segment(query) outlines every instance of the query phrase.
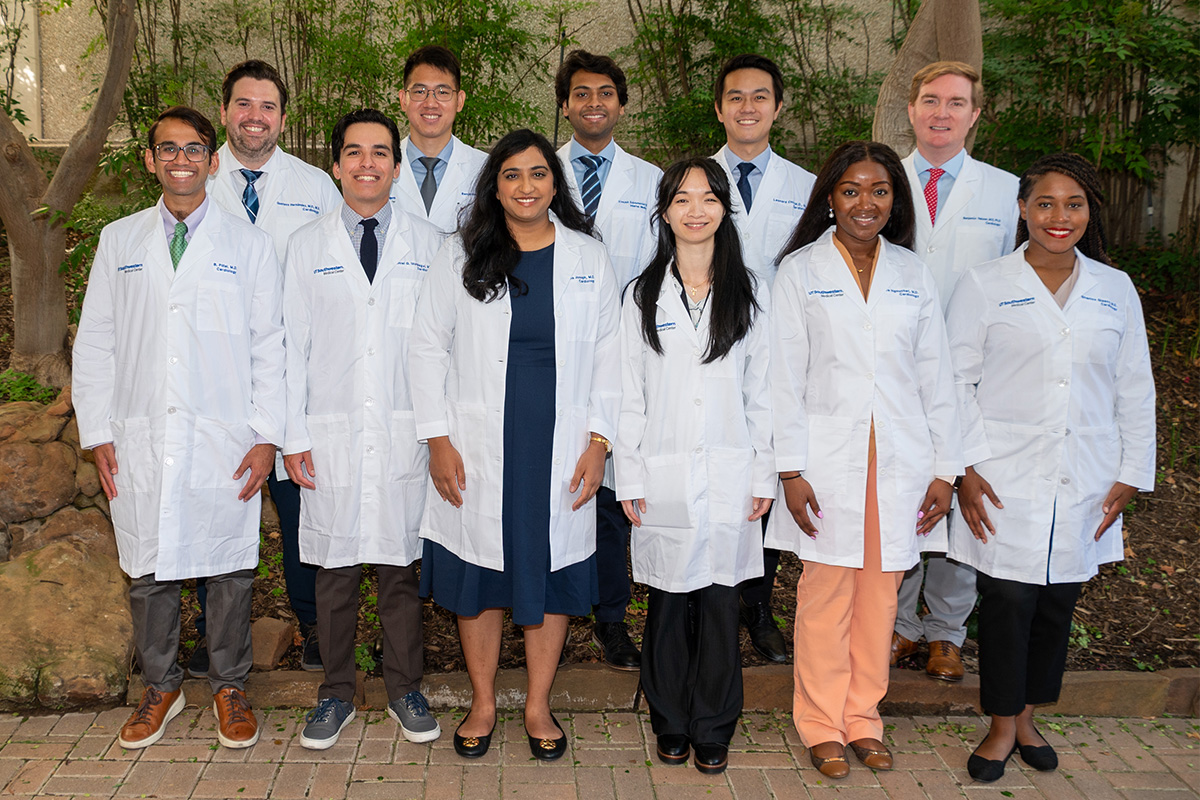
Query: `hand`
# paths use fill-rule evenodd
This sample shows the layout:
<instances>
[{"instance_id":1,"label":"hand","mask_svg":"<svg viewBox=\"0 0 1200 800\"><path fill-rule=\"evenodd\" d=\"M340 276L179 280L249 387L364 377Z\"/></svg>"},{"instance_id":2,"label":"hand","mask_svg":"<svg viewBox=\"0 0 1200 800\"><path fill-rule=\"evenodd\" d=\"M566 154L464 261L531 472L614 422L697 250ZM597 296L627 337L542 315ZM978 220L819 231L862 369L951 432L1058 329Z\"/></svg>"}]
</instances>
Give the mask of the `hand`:
<instances>
[{"instance_id":1,"label":"hand","mask_svg":"<svg viewBox=\"0 0 1200 800\"><path fill-rule=\"evenodd\" d=\"M818 536L818 531L809 516L808 508L812 509L818 519L823 517L814 492L809 482L802 477L798 476L782 481L785 497L785 503L793 518L805 534L814 539Z\"/></svg>"},{"instance_id":2,"label":"hand","mask_svg":"<svg viewBox=\"0 0 1200 800\"><path fill-rule=\"evenodd\" d=\"M459 453L450 442L448 436L429 438L430 460L429 465L430 475L436 489L442 498L456 508L461 508L463 503L460 492L466 489L465 471L462 459Z\"/></svg>"},{"instance_id":3,"label":"hand","mask_svg":"<svg viewBox=\"0 0 1200 800\"><path fill-rule=\"evenodd\" d=\"M607 451L604 445L592 440L579 459L568 490L573 493L582 488L580 495L572 506L573 511L578 510L593 498L600 488L604 472L604 465Z\"/></svg>"},{"instance_id":4,"label":"hand","mask_svg":"<svg viewBox=\"0 0 1200 800\"><path fill-rule=\"evenodd\" d=\"M316 477L311 450L307 450L302 452L283 456L285 469L292 482L303 488L315 489L315 483L308 476Z\"/></svg>"},{"instance_id":5,"label":"hand","mask_svg":"<svg viewBox=\"0 0 1200 800\"><path fill-rule=\"evenodd\" d=\"M929 485L923 502L917 516L918 520L917 531L918 535L926 536L930 533L938 522L949 512L953 495L953 486L949 483L936 477Z\"/></svg>"},{"instance_id":6,"label":"hand","mask_svg":"<svg viewBox=\"0 0 1200 800\"><path fill-rule=\"evenodd\" d=\"M239 480L248 469L250 473L249 479L238 495L238 499L247 502L258 493L273 467L276 449L275 445L270 443L263 443L252 446L233 475L234 481Z\"/></svg>"},{"instance_id":7,"label":"hand","mask_svg":"<svg viewBox=\"0 0 1200 800\"><path fill-rule=\"evenodd\" d=\"M1105 515L1094 537L1097 542L1114 522L1137 492L1137 488L1120 482L1115 482L1109 491L1102 508Z\"/></svg>"},{"instance_id":8,"label":"hand","mask_svg":"<svg viewBox=\"0 0 1200 800\"><path fill-rule=\"evenodd\" d=\"M989 518L983 499L985 495L996 509L1004 509L1003 505L988 482L979 475L973 467L967 467L958 491L959 506L964 519L975 537L985 544L988 540L988 533L995 537L995 529Z\"/></svg>"},{"instance_id":9,"label":"hand","mask_svg":"<svg viewBox=\"0 0 1200 800\"><path fill-rule=\"evenodd\" d=\"M98 471L103 490L108 500L114 499L118 495L114 477L118 471L117 459L115 453L115 447L113 443L106 443L97 446L92 450L96 467Z\"/></svg>"},{"instance_id":10,"label":"hand","mask_svg":"<svg viewBox=\"0 0 1200 800\"><path fill-rule=\"evenodd\" d=\"M761 519L769 510L772 504L772 499L766 498L758 498L753 498L752 512L747 521L755 521Z\"/></svg>"},{"instance_id":11,"label":"hand","mask_svg":"<svg viewBox=\"0 0 1200 800\"><path fill-rule=\"evenodd\" d=\"M644 497L636 500L622 500L621 504L626 516L634 527L640 527L641 523L639 512L644 515L646 508Z\"/></svg>"}]
</instances>

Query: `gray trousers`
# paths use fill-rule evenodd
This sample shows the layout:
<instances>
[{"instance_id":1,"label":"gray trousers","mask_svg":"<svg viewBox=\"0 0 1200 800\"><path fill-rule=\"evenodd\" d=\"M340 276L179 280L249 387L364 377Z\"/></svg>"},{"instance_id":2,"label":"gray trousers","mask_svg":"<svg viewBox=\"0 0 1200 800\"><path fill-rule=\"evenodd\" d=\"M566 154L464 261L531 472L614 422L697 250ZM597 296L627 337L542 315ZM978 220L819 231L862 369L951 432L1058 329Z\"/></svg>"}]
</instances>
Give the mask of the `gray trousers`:
<instances>
[{"instance_id":1,"label":"gray trousers","mask_svg":"<svg viewBox=\"0 0 1200 800\"><path fill-rule=\"evenodd\" d=\"M377 565L378 589L376 608L383 635L382 673L389 701L398 700L411 691L420 689L423 672L423 606L418 594L418 580L415 562L407 566ZM318 699L336 698L345 702L353 702L356 688L355 641L360 599L361 565L333 569L321 568L316 577L317 632L325 678L318 691Z\"/></svg>"},{"instance_id":2,"label":"gray trousers","mask_svg":"<svg viewBox=\"0 0 1200 800\"><path fill-rule=\"evenodd\" d=\"M949 559L943 554L927 554L928 568L920 561L906 573L900 586L898 598L898 613L895 626L896 632L914 642L924 636L928 642L947 641L961 647L966 637L966 622L974 606L976 598L976 571L971 567ZM923 618L918 617L918 601L921 593L922 577L924 577L924 598L930 612Z\"/></svg>"},{"instance_id":3,"label":"gray trousers","mask_svg":"<svg viewBox=\"0 0 1200 800\"><path fill-rule=\"evenodd\" d=\"M251 610L253 571L248 569L207 578L207 642L210 660L209 681L214 694L228 686L244 691L246 678L252 665ZM162 692L174 691L181 686L185 674L178 663L180 628L180 597L182 581L158 581L150 574L132 580L129 593L137 658L146 684Z\"/></svg>"}]
</instances>

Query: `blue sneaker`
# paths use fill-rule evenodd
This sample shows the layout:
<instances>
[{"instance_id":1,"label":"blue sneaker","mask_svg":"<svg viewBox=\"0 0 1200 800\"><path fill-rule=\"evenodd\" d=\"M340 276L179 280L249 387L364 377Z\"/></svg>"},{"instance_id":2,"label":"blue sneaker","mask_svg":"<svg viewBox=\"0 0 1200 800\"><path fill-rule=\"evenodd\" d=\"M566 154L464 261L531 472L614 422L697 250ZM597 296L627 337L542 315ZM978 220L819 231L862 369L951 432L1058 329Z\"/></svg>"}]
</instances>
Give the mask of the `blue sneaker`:
<instances>
[{"instance_id":1,"label":"blue sneaker","mask_svg":"<svg viewBox=\"0 0 1200 800\"><path fill-rule=\"evenodd\" d=\"M437 721L430 713L427 700L420 691L414 690L398 700L391 701L388 706L388 715L400 725L404 738L411 742L418 743L429 742L439 738L441 730Z\"/></svg>"},{"instance_id":2,"label":"blue sneaker","mask_svg":"<svg viewBox=\"0 0 1200 800\"><path fill-rule=\"evenodd\" d=\"M318 705L305 716L306 724L299 738L300 745L306 749L323 750L332 747L337 741L342 731L355 717L355 709L352 703L339 700L335 698L327 698L319 701Z\"/></svg>"}]
</instances>

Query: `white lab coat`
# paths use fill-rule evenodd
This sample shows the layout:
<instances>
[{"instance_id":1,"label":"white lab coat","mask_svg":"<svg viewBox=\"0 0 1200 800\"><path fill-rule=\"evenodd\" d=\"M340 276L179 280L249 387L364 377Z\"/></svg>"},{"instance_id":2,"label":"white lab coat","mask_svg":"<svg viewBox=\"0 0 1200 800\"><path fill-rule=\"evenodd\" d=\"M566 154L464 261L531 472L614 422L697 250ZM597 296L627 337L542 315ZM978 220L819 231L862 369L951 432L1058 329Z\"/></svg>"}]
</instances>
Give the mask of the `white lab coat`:
<instances>
[{"instance_id":1,"label":"white lab coat","mask_svg":"<svg viewBox=\"0 0 1200 800\"><path fill-rule=\"evenodd\" d=\"M73 354L73 390L82 448L113 441L119 466L111 509L122 569L133 578L151 573L163 581L215 575L254 567L258 560L260 496L243 503L237 497L249 474L236 481L231 477L259 435L274 444L283 440L285 408L281 278L270 237L211 202L177 268L173 270L159 205L105 226L91 271Z\"/></svg>"},{"instance_id":2,"label":"white lab coat","mask_svg":"<svg viewBox=\"0 0 1200 800\"><path fill-rule=\"evenodd\" d=\"M754 195L751 210L747 216L737 185L738 179L727 164L727 145L711 157L725 170L729 180L733 217L739 231L745 264L757 275L762 286L769 289L773 283L777 270L775 262L794 229L809 201L815 180L812 173L772 152L758 188Z\"/></svg>"},{"instance_id":3,"label":"white lab coat","mask_svg":"<svg viewBox=\"0 0 1200 800\"><path fill-rule=\"evenodd\" d=\"M972 266L998 258L1013 251L1019 212L1017 204L1018 180L1014 175L965 155L964 163L948 197L943 200L935 224L931 223L922 185L914 165L914 153L902 160L910 184L916 215L914 250L933 273L944 313L959 277Z\"/></svg>"},{"instance_id":4,"label":"white lab coat","mask_svg":"<svg viewBox=\"0 0 1200 800\"><path fill-rule=\"evenodd\" d=\"M1024 258L1025 245L1012 254L967 271L952 298L947 323L961 407L966 462L988 481L1005 507L1000 510L983 501L997 533L985 545L974 538L958 511L948 554L993 577L1033 584L1081 582L1095 575L1100 564L1123 559L1121 517L1097 543L1093 537L1103 518L1102 505L1114 482L1119 481L1149 492L1155 481L1155 391L1140 300L1128 275L1077 253L1081 275L1062 309Z\"/></svg>"},{"instance_id":5,"label":"white lab coat","mask_svg":"<svg viewBox=\"0 0 1200 800\"><path fill-rule=\"evenodd\" d=\"M487 154L466 144L454 136L451 155L428 214L408 158L409 137L405 137L400 146L402 161L399 177L392 184L391 199L395 207L429 221L445 236L455 233L459 225L465 208L473 204L475 197L475 186L479 173L487 159Z\"/></svg>"},{"instance_id":6,"label":"white lab coat","mask_svg":"<svg viewBox=\"0 0 1200 800\"><path fill-rule=\"evenodd\" d=\"M754 497L774 498L777 485L771 441L771 418L768 373L767 293L760 292L760 307L750 331L721 360L705 365L711 306L706 308L696 330L682 301L679 282L668 273L657 299L657 327L664 353L657 355L643 339L640 310L629 289L623 303L621 322L622 401L614 452L618 500L646 499L641 527L633 529L631 545L634 580L667 592L684 593L716 584L731 586L763 574L761 521L748 522Z\"/></svg>"},{"instance_id":7,"label":"white lab coat","mask_svg":"<svg viewBox=\"0 0 1200 800\"><path fill-rule=\"evenodd\" d=\"M653 217L657 199L658 185L663 173L657 166L630 154L614 143L616 151L602 192L595 219L600 236L606 247L620 290L639 275L654 254L657 244L657 224ZM574 168L570 161L571 140L557 151L575 202L582 208L579 188Z\"/></svg>"},{"instance_id":8,"label":"white lab coat","mask_svg":"<svg viewBox=\"0 0 1200 800\"><path fill-rule=\"evenodd\" d=\"M788 256L782 264L772 292L771 331L771 384L777 471L801 470L813 488L824 517L813 521L819 533L815 540L804 534L784 507L770 516L765 546L793 550L803 560L856 569L863 566L863 531L870 427L874 419L878 502L883 571L906 571L918 561L920 544L916 531L918 511L934 476L963 474L963 456L952 371L943 318L931 273L912 252L882 239L867 302L832 239L832 228L817 241ZM938 525L945 543L945 523Z\"/></svg>"},{"instance_id":9,"label":"white lab coat","mask_svg":"<svg viewBox=\"0 0 1200 800\"><path fill-rule=\"evenodd\" d=\"M287 340L288 425L283 451L289 454L312 450L316 489L303 488L299 536L301 561L329 568L367 563L406 566L421 555L418 535L428 476L428 448L417 442L407 364L408 342L419 291L442 239L431 223L395 210L382 245L374 282L368 282L338 208L297 232L290 243L284 286L284 317Z\"/></svg>"},{"instance_id":10,"label":"white lab coat","mask_svg":"<svg viewBox=\"0 0 1200 800\"><path fill-rule=\"evenodd\" d=\"M441 500L431 481L420 536L436 542L469 563L495 570L504 569L502 538L503 421L511 305L508 293L486 304L467 295L462 282L463 253L460 239L455 235L440 249L422 289L408 349L417 437L422 441L445 435L462 456L466 479L462 509ZM620 393L617 289L604 247L593 238L568 229L555 219L554 285L557 422L554 429L550 521L551 569L555 571L588 558L595 551L595 499L576 512L570 509L578 496L567 489L592 431L614 440Z\"/></svg>"}]
</instances>

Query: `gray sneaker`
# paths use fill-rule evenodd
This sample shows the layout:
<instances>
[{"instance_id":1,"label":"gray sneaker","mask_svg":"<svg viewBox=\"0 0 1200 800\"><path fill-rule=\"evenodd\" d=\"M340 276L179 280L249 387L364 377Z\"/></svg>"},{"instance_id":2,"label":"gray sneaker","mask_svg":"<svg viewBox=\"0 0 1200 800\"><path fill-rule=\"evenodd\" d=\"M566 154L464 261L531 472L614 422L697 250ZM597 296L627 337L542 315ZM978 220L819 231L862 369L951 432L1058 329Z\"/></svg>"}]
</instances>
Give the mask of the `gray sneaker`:
<instances>
[{"instance_id":1,"label":"gray sneaker","mask_svg":"<svg viewBox=\"0 0 1200 800\"><path fill-rule=\"evenodd\" d=\"M339 700L335 698L327 698L319 701L318 705L305 716L306 724L299 738L300 745L306 749L323 750L332 747L337 741L341 732L355 717L355 709L352 703Z\"/></svg>"},{"instance_id":2,"label":"gray sneaker","mask_svg":"<svg viewBox=\"0 0 1200 800\"><path fill-rule=\"evenodd\" d=\"M429 742L439 738L441 730L437 721L430 713L427 700L420 691L414 690L397 700L391 701L388 706L388 715L400 725L404 738L413 743Z\"/></svg>"}]
</instances>

